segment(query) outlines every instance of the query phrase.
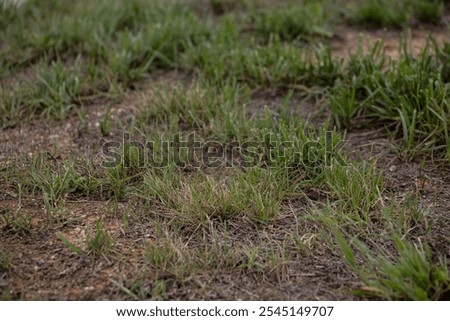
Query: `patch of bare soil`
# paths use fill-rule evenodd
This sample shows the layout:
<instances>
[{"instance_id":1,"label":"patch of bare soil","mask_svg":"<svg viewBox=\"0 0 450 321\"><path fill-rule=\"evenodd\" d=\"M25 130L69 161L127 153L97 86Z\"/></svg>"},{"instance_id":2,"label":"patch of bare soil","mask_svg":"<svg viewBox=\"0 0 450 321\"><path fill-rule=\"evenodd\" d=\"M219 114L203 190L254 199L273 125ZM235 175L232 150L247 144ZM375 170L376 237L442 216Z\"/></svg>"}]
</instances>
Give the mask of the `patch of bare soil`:
<instances>
[{"instance_id":1,"label":"patch of bare soil","mask_svg":"<svg viewBox=\"0 0 450 321\"><path fill-rule=\"evenodd\" d=\"M327 119L328 115L327 111L322 107L323 101L319 98L312 98L304 97L304 95L295 94L288 98L288 92L267 88L254 92L251 96L251 102L246 106L247 114L253 117L263 117L266 111L266 109L276 114L280 114L286 111L300 117L305 120L317 124L323 123Z\"/></svg>"},{"instance_id":2,"label":"patch of bare soil","mask_svg":"<svg viewBox=\"0 0 450 321\"><path fill-rule=\"evenodd\" d=\"M177 300L321 300L354 299L348 289L357 282L340 259L316 241L316 235L308 234L310 229L303 224L299 225L296 217L302 213L300 207L287 206L284 214L270 226L257 228L243 217L230 220L227 236L237 249L250 244L284 250L290 257L279 258L273 268L264 271L254 267L242 269L229 269L223 268L202 270L183 282L177 281L169 271L154 272L145 260L145 248L155 241L155 222L146 214L131 216L125 228L121 216L125 209L125 204L120 205L121 209L112 216L106 203L89 201L66 204L67 216L65 225L40 225L46 218L40 202L29 202L25 203L22 210L36 219L31 234L23 235L11 233L3 228L0 234L0 250L12 255L12 268L8 271L0 271L0 293L5 297L23 300L127 300L131 297L119 288L117 283L132 288L139 284L140 298L152 298L154 280L164 281L167 287L163 298ZM114 240L114 252L104 255L96 255L85 250L86 235L91 232L98 218L104 219L106 228ZM310 250L302 254L293 244L286 244L286 240L293 235L302 235ZM202 240L193 240L192 231L185 230L183 241L191 247L201 246ZM75 253L61 240L60 235L86 251L82 255ZM170 220L162 221L159 226L163 229L170 228ZM2 202L0 206L13 208L12 203Z\"/></svg>"},{"instance_id":3,"label":"patch of bare soil","mask_svg":"<svg viewBox=\"0 0 450 321\"><path fill-rule=\"evenodd\" d=\"M438 44L442 44L449 39L450 33L447 27L434 27L428 30L420 29L415 29L403 32L392 30L359 30L347 27L340 27L335 32L333 37L330 42L330 46L335 56L347 59L359 46L363 52L369 52L375 43L381 41L387 57L394 59L398 58L399 54L402 49L402 43L406 42L410 47L411 51L414 56L418 56L426 46L431 34Z\"/></svg>"}]
</instances>

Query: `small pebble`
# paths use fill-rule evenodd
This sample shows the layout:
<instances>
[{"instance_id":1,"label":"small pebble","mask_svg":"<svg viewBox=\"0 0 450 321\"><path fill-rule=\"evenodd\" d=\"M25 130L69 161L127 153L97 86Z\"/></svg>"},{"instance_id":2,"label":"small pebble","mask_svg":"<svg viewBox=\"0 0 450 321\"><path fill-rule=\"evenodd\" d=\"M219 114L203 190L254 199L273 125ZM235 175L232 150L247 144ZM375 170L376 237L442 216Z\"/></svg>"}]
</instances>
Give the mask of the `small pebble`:
<instances>
[{"instance_id":1,"label":"small pebble","mask_svg":"<svg viewBox=\"0 0 450 321\"><path fill-rule=\"evenodd\" d=\"M395 165L391 165L393 166L389 167L389 171L392 172L396 171L397 170L397 166Z\"/></svg>"}]
</instances>

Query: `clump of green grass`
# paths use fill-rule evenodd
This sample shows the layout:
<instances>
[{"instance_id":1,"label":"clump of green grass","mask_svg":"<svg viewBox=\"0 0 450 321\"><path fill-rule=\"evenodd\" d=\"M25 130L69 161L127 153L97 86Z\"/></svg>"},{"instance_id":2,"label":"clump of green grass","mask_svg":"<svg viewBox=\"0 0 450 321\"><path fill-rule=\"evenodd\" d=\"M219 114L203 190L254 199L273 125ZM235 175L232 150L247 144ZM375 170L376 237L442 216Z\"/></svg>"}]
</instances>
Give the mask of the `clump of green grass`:
<instances>
[{"instance_id":1,"label":"clump of green grass","mask_svg":"<svg viewBox=\"0 0 450 321\"><path fill-rule=\"evenodd\" d=\"M325 226L327 230L344 229L355 235L371 233L375 233L376 226L375 222L379 222L386 218L386 222L393 223L394 220L387 216L379 212L385 210L385 204L383 198L385 194L385 187L381 173L378 172L374 162L360 161L352 164L342 165L338 163L325 167L312 186L316 186L326 192L326 197L323 202L319 203L311 202L311 210L310 219L319 222Z\"/></svg>"},{"instance_id":2,"label":"clump of green grass","mask_svg":"<svg viewBox=\"0 0 450 321\"><path fill-rule=\"evenodd\" d=\"M256 33L262 37L267 41L275 36L285 41L290 41L298 39L303 40L311 40L311 38L319 36L328 37L332 35L327 26L327 18L326 10L323 3L316 1L308 1L300 4L278 5L274 7L269 7L255 13L252 17L253 22Z\"/></svg>"},{"instance_id":3,"label":"clump of green grass","mask_svg":"<svg viewBox=\"0 0 450 321\"><path fill-rule=\"evenodd\" d=\"M28 103L29 107L33 109L32 113L36 112L56 116L60 119L63 119L70 109L73 108L75 101L81 92L83 77L81 73L81 60L77 60L75 64L71 67L65 66L63 62L59 61L53 63L51 67L41 66L37 71L37 84Z\"/></svg>"},{"instance_id":4,"label":"clump of green grass","mask_svg":"<svg viewBox=\"0 0 450 321\"><path fill-rule=\"evenodd\" d=\"M340 166L326 167L324 180L326 189L331 193L335 205L340 209L338 213L344 214L343 221L352 221L359 225L361 221L370 226L371 220L371 213L374 212L380 201L381 196L384 189L382 178L378 172L374 163L362 162L351 166Z\"/></svg>"},{"instance_id":5,"label":"clump of green grass","mask_svg":"<svg viewBox=\"0 0 450 321\"><path fill-rule=\"evenodd\" d=\"M30 215L23 213L19 210L13 213L10 209L5 209L3 213L0 213L0 219L4 224L6 229L15 233L19 233L20 234L25 235L30 233L32 229L32 219Z\"/></svg>"},{"instance_id":6,"label":"clump of green grass","mask_svg":"<svg viewBox=\"0 0 450 321\"><path fill-rule=\"evenodd\" d=\"M126 194L126 187L129 180L129 176L127 174L128 170L123 166L123 163L121 163L116 166L112 167L108 167L106 170L106 182L105 186L107 187L110 192L110 196L116 201L123 198Z\"/></svg>"},{"instance_id":7,"label":"clump of green grass","mask_svg":"<svg viewBox=\"0 0 450 321\"><path fill-rule=\"evenodd\" d=\"M285 177L280 175L275 171L267 171L256 168L248 171L237 178L237 186L235 193L241 193L240 196L246 205L247 209L246 213L253 219L258 222L265 223L277 218L281 205L282 200L286 193L287 185L286 187L287 181Z\"/></svg>"},{"instance_id":8,"label":"clump of green grass","mask_svg":"<svg viewBox=\"0 0 450 321\"><path fill-rule=\"evenodd\" d=\"M113 75L128 85L132 84L143 77L145 73L158 68L175 68L177 65L177 60L181 52L191 45L196 45L209 36L212 26L197 17L185 7L174 6L167 9L163 14L165 19L157 19L144 29L133 33L126 31L121 32L116 35L117 40L106 51L107 59L107 63Z\"/></svg>"},{"instance_id":9,"label":"clump of green grass","mask_svg":"<svg viewBox=\"0 0 450 321\"><path fill-rule=\"evenodd\" d=\"M188 221L192 219L202 221L213 219L225 220L238 215L248 215L257 221L265 222L276 217L280 207L283 193L283 188L277 176L271 171L255 169L242 173L237 172L231 177L215 178L199 172L196 176L186 177L174 169L166 169L160 174L155 171L149 173L145 176L142 190L139 194L140 197L183 215Z\"/></svg>"},{"instance_id":10,"label":"clump of green grass","mask_svg":"<svg viewBox=\"0 0 450 321\"><path fill-rule=\"evenodd\" d=\"M351 118L360 115L367 119L375 119L389 123L394 133L402 138L402 152L408 159L422 152L432 152L444 154L448 154L449 138L449 122L450 104L448 99L449 89L443 78L446 74L445 67L431 51L431 47L426 47L419 57L413 57L405 45L398 60L386 60L384 53L380 53L378 44L369 55L362 57L358 54L351 58L344 82L339 82L334 88L330 97L330 105L338 124L346 124L351 123Z\"/></svg>"},{"instance_id":11,"label":"clump of green grass","mask_svg":"<svg viewBox=\"0 0 450 321\"><path fill-rule=\"evenodd\" d=\"M364 101L362 102L358 101L356 94L356 88L353 86L342 86L340 82L331 90L329 97L329 107L332 113L332 116L334 121L334 125L341 129L346 127L350 127L353 119L356 117L360 116L361 111L363 110L362 106L364 106Z\"/></svg>"},{"instance_id":12,"label":"clump of green grass","mask_svg":"<svg viewBox=\"0 0 450 321\"><path fill-rule=\"evenodd\" d=\"M33 161L28 171L29 177L25 182L24 187L32 190L33 192L37 190L42 194L43 203L49 219L58 221L64 219L65 215L64 205L66 198L70 195L85 196L95 192L101 183L95 176L86 176L76 169L75 164L72 162L54 164L44 154L39 154Z\"/></svg>"},{"instance_id":13,"label":"clump of green grass","mask_svg":"<svg viewBox=\"0 0 450 321\"><path fill-rule=\"evenodd\" d=\"M105 137L109 136L111 133L113 125L110 115L110 108L107 108L99 122L101 134Z\"/></svg>"},{"instance_id":14,"label":"clump of green grass","mask_svg":"<svg viewBox=\"0 0 450 321\"><path fill-rule=\"evenodd\" d=\"M12 126L18 123L22 119L23 111L23 104L22 102L23 98L15 93L9 88L5 86L0 86L0 125L2 128Z\"/></svg>"},{"instance_id":15,"label":"clump of green grass","mask_svg":"<svg viewBox=\"0 0 450 321\"><path fill-rule=\"evenodd\" d=\"M362 1L351 8L349 18L350 23L360 25L365 25L375 27L399 28L408 26L414 19L423 23L439 23L443 17L444 11L444 5L443 1L437 0L403 0L399 1L377 0L370 0L368 1Z\"/></svg>"},{"instance_id":16,"label":"clump of green grass","mask_svg":"<svg viewBox=\"0 0 450 321\"><path fill-rule=\"evenodd\" d=\"M173 275L178 280L183 281L200 271L201 267L197 259L197 254L195 249L191 249L185 244L177 233L170 233L167 231L157 231L158 240L146 248L146 260L156 272L156 276L161 272L167 272Z\"/></svg>"},{"instance_id":17,"label":"clump of green grass","mask_svg":"<svg viewBox=\"0 0 450 321\"><path fill-rule=\"evenodd\" d=\"M437 61L441 64L442 68L441 72L443 81L449 84L450 80L450 43L446 43L442 46L441 46L436 43L434 43L434 49L436 53Z\"/></svg>"},{"instance_id":18,"label":"clump of green grass","mask_svg":"<svg viewBox=\"0 0 450 321\"><path fill-rule=\"evenodd\" d=\"M251 139L258 142L263 142L261 146L264 150L257 156L264 161L260 165L275 169L288 176L290 187L290 192L294 192L298 189L309 186L320 185L324 182L327 169L336 166L347 166L346 156L340 150L342 146L342 138L335 130L329 130L327 122L318 128L307 123L303 123L296 118L292 118L287 115L280 119L276 119L270 114L266 114L266 117L256 122L254 126L259 129L254 132Z\"/></svg>"},{"instance_id":19,"label":"clump of green grass","mask_svg":"<svg viewBox=\"0 0 450 321\"><path fill-rule=\"evenodd\" d=\"M435 23L435 24L440 22L443 16L444 12L444 2L439 0L416 0L412 2L413 12L416 19L421 22L428 23Z\"/></svg>"},{"instance_id":20,"label":"clump of green grass","mask_svg":"<svg viewBox=\"0 0 450 321\"><path fill-rule=\"evenodd\" d=\"M11 269L12 265L12 257L8 254L1 250L0 251L0 270L4 270L6 271Z\"/></svg>"},{"instance_id":21,"label":"clump of green grass","mask_svg":"<svg viewBox=\"0 0 450 321\"><path fill-rule=\"evenodd\" d=\"M386 230L392 233L402 235L405 237L410 234L415 235L418 233L422 233L426 235L430 232L432 225L430 222L430 211L421 204L420 199L417 195L407 194L401 202L394 200L381 209L381 215L382 221Z\"/></svg>"},{"instance_id":22,"label":"clump of green grass","mask_svg":"<svg viewBox=\"0 0 450 321\"><path fill-rule=\"evenodd\" d=\"M141 109L138 120L140 124L145 125L156 120L159 123L167 123L177 120L177 125L180 129L187 130L195 130L197 134L204 136L217 136L222 135L229 136L233 136L234 128L229 128L235 124L242 124L245 110L245 103L249 101L249 91L246 86L233 83L228 83L218 86L214 86L205 82L195 82L188 87L183 85L176 86L170 90L165 86L155 88L155 92L151 99L144 102Z\"/></svg>"},{"instance_id":23,"label":"clump of green grass","mask_svg":"<svg viewBox=\"0 0 450 321\"><path fill-rule=\"evenodd\" d=\"M397 254L393 255L381 246L377 246L375 253L361 242L357 241L353 242L361 254L363 262L359 264L355 253L352 249L350 244L339 234L337 240L347 262L365 285L358 293L365 296L374 297L389 300L438 300L450 292L450 277L445 260L442 257L439 262L435 263L431 260L431 253L429 247L420 243L415 244L398 237L393 237Z\"/></svg>"},{"instance_id":24,"label":"clump of green grass","mask_svg":"<svg viewBox=\"0 0 450 321\"><path fill-rule=\"evenodd\" d=\"M163 300L167 300L167 288L166 281L164 280L155 280L153 284L152 291L152 299L161 301Z\"/></svg>"},{"instance_id":25,"label":"clump of green grass","mask_svg":"<svg viewBox=\"0 0 450 321\"><path fill-rule=\"evenodd\" d=\"M343 77L336 81L328 96L329 100L329 108L331 109L334 125L341 129L352 125L352 119L360 117L372 95L364 95L363 84L373 81L370 79L379 79L383 77L382 72L385 68L387 58L385 56L381 42L376 42L367 54L363 54L360 46L356 52L350 56L349 62L347 67L343 72Z\"/></svg>"},{"instance_id":26,"label":"clump of green grass","mask_svg":"<svg viewBox=\"0 0 450 321\"><path fill-rule=\"evenodd\" d=\"M350 12L349 20L352 24L373 26L374 27L395 27L397 28L406 26L409 23L411 14L404 1L374 0L369 0L367 1L362 1L354 5Z\"/></svg>"},{"instance_id":27,"label":"clump of green grass","mask_svg":"<svg viewBox=\"0 0 450 321\"><path fill-rule=\"evenodd\" d=\"M19 183L18 188L18 204L15 212L8 208L4 209L0 214L0 221L4 223L4 228L7 230L24 235L29 234L32 229L32 217L28 214L22 211L22 196L23 192L22 187Z\"/></svg>"},{"instance_id":28,"label":"clump of green grass","mask_svg":"<svg viewBox=\"0 0 450 321\"><path fill-rule=\"evenodd\" d=\"M162 244L158 245L154 244L149 246L146 250L146 258L149 263L153 265L155 269L160 270L167 269L167 265L172 261L176 260L177 256L177 251L174 251L172 246L169 244Z\"/></svg>"},{"instance_id":29,"label":"clump of green grass","mask_svg":"<svg viewBox=\"0 0 450 321\"><path fill-rule=\"evenodd\" d=\"M86 246L88 250L96 254L107 254L112 251L114 247L114 243L112 238L109 233L104 227L104 223L100 218L95 225L95 229L94 233L88 233L86 239Z\"/></svg>"},{"instance_id":30,"label":"clump of green grass","mask_svg":"<svg viewBox=\"0 0 450 321\"><path fill-rule=\"evenodd\" d=\"M45 209L50 219L59 220L64 218L65 214L64 209L64 202L66 194L70 192L72 183L75 177L75 170L71 167L66 167L61 170L63 171L56 171L52 169L43 156L39 156L35 160L29 173L31 180L29 184L31 188L41 191Z\"/></svg>"},{"instance_id":31,"label":"clump of green grass","mask_svg":"<svg viewBox=\"0 0 450 321\"><path fill-rule=\"evenodd\" d=\"M53 62L50 66L39 65L36 69L36 79L17 84L15 88L9 88L7 87L2 89L3 96L0 108L5 112L0 118L2 125L13 125L21 119L27 118L31 118L35 115L46 116L52 116L62 120L73 107L80 102L77 101L82 94L83 88L82 83L85 79L81 71L81 60L77 60L73 66L67 67L61 60Z\"/></svg>"},{"instance_id":32,"label":"clump of green grass","mask_svg":"<svg viewBox=\"0 0 450 321\"><path fill-rule=\"evenodd\" d=\"M322 87L331 86L340 75L340 62L331 58L331 52L325 48L320 48L316 50L302 50L293 44L283 43L276 37L266 45L262 46L255 43L250 46L240 44L236 46L232 43L221 42L217 43L206 43L187 51L184 59L183 66L190 70L194 67L200 75L216 83L222 83L224 79L228 81L234 79L248 84L253 87L267 87L304 89L307 91L308 87Z\"/></svg>"},{"instance_id":33,"label":"clump of green grass","mask_svg":"<svg viewBox=\"0 0 450 321\"><path fill-rule=\"evenodd\" d=\"M143 174L145 173L146 166L151 166L150 162L146 163L149 159L149 157L143 153L150 152L143 147L130 141L124 140L120 148L113 148L112 156L113 160L110 162L105 162L103 165L105 169L105 177L101 180L102 188L108 191L112 200L117 201L124 198L132 189L132 187L142 181Z\"/></svg>"}]
</instances>

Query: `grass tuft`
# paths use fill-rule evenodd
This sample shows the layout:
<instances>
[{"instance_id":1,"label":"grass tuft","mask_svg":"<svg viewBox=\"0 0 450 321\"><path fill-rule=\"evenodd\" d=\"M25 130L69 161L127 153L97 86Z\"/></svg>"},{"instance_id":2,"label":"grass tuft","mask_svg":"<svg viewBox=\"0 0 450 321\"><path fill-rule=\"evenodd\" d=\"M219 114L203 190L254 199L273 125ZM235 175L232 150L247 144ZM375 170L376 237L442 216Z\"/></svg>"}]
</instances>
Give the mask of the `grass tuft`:
<instances>
[{"instance_id":1,"label":"grass tuft","mask_svg":"<svg viewBox=\"0 0 450 321\"><path fill-rule=\"evenodd\" d=\"M358 25L365 25L373 27L392 27L397 28L404 27L409 23L411 14L405 5L405 1L374 0L369 0L367 1L362 1L354 6L351 11L349 19L350 23Z\"/></svg>"},{"instance_id":2,"label":"grass tuft","mask_svg":"<svg viewBox=\"0 0 450 321\"><path fill-rule=\"evenodd\" d=\"M12 265L12 257L8 254L1 250L0 251L0 270L4 270L7 271L11 269Z\"/></svg>"},{"instance_id":3,"label":"grass tuft","mask_svg":"<svg viewBox=\"0 0 450 321\"><path fill-rule=\"evenodd\" d=\"M311 40L313 36L330 37L332 34L326 23L327 19L326 9L321 1L308 1L304 3L292 5L280 5L267 8L261 11L256 12L252 17L254 26L256 33L267 41L276 36L284 41L301 40Z\"/></svg>"},{"instance_id":4,"label":"grass tuft","mask_svg":"<svg viewBox=\"0 0 450 321\"><path fill-rule=\"evenodd\" d=\"M95 225L95 229L94 233L87 233L86 244L88 250L96 254L107 254L112 251L114 247L114 243L112 238L107 230L105 229L103 221L100 218Z\"/></svg>"},{"instance_id":5,"label":"grass tuft","mask_svg":"<svg viewBox=\"0 0 450 321\"><path fill-rule=\"evenodd\" d=\"M376 247L376 254L362 243L355 241L355 244L361 254L363 262L361 265L357 263L356 255L349 245L340 234L337 239L344 256L348 263L357 274L365 285L359 292L361 295L389 300L416 300L420 301L429 300L438 300L450 292L450 277L445 260L441 259L438 263L433 263L431 259L431 253L428 247L420 243L416 244L407 241L398 237L394 237L395 245L397 254L394 256L385 249L380 246Z\"/></svg>"}]
</instances>

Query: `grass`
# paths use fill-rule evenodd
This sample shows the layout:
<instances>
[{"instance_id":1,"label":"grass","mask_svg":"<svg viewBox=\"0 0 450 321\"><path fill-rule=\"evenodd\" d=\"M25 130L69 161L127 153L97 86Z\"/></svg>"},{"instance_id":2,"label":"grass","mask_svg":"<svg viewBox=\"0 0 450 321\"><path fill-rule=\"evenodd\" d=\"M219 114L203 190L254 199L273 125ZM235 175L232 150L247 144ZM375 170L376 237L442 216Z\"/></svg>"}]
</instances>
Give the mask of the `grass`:
<instances>
[{"instance_id":1,"label":"grass","mask_svg":"<svg viewBox=\"0 0 450 321\"><path fill-rule=\"evenodd\" d=\"M8 27L2 35L4 42L9 44L0 53L3 68L7 75L12 71L37 63L36 77L30 80L19 82L12 91L8 86L0 91L2 97L0 126L16 125L22 119L44 114L63 119L72 108L82 105L82 101L113 91L118 86L128 87L132 86L149 72L157 68L175 68L178 57L188 46L194 45L209 36L211 27L208 22L197 19L195 13L186 6L174 5L164 7L155 2L143 6L144 1L136 0L129 2L115 1L113 5L106 1L100 1L90 6L85 3L59 2L53 6L48 6L35 1L29 1L26 6L15 9L4 8L1 23ZM145 12L138 11L139 6L146 8ZM71 65L67 64L66 60L75 60ZM17 57L16 52L25 52Z\"/></svg>"},{"instance_id":2,"label":"grass","mask_svg":"<svg viewBox=\"0 0 450 321\"><path fill-rule=\"evenodd\" d=\"M436 0L417 0L413 2L413 11L415 16L418 21L426 23L435 23L435 24L440 22L444 14L444 1Z\"/></svg>"},{"instance_id":3,"label":"grass","mask_svg":"<svg viewBox=\"0 0 450 321\"><path fill-rule=\"evenodd\" d=\"M18 8L2 8L0 18L0 83L0 127L7 144L0 160L0 181L6 190L0 228L16 236L15 242L27 241L26 252L36 244L67 247L77 262L84 272L94 268L99 279L130 299L196 298L198 294L218 298L216 285L228 290L228 278L252 285L256 292L261 288L284 289L298 288L294 279L303 274L320 278L320 266L330 266L326 279L346 275L346 298L351 298L350 290L363 297L393 300L440 300L449 294L449 273L442 242L446 227L439 206L446 201L443 185L450 157L449 116L450 47L431 39L420 54L412 53L407 42L392 60L379 42L364 53L361 46L346 58L337 58L329 44L337 41L339 25L345 22L377 28L403 28L422 23L444 23L442 2L415 0L395 2L370 0L353 7L327 1L284 2L272 6L263 1L215 0L200 9L198 3L96 0L92 1L30 1ZM64 128L72 146L56 146L59 153L51 150L44 138ZM379 134L389 147L374 145L372 152L365 152L373 136L362 137L359 132ZM422 164L418 173L410 169L420 159L431 185L414 186L414 178L422 179ZM0 267L7 275L11 267L11 256L0 251ZM72 235L86 230L86 237L74 242ZM304 109L320 116L305 121ZM105 279L102 273L106 265L114 272ZM350 289L359 280L363 287Z\"/></svg>"},{"instance_id":4,"label":"grass","mask_svg":"<svg viewBox=\"0 0 450 321\"><path fill-rule=\"evenodd\" d=\"M170 90L165 86L155 88L151 100L145 98L140 107L140 112L137 119L141 129L144 130L150 122L167 123L175 123L176 128L181 130L189 128L194 130L200 135L204 137L219 138L219 136L235 136L236 129L232 129L233 123L243 123L245 103L249 101L249 91L246 86L233 83L226 83L222 86L214 86L207 83L196 82L189 86L176 86Z\"/></svg>"},{"instance_id":5,"label":"grass","mask_svg":"<svg viewBox=\"0 0 450 321\"><path fill-rule=\"evenodd\" d=\"M0 270L7 270L11 269L12 265L12 257L8 254L2 251L0 251Z\"/></svg>"},{"instance_id":6,"label":"grass","mask_svg":"<svg viewBox=\"0 0 450 321\"><path fill-rule=\"evenodd\" d=\"M157 2L147 3L141 0L135 0L126 2L116 1L112 3L101 0L92 5L85 1L77 3L66 1L41 4L36 1L30 1L27 5L15 10L7 10L2 17L5 25L14 23L14 29L10 24L3 36L18 39L9 45L3 53L8 64L13 67L24 65L29 62L35 61L42 57L52 58L58 55L66 54L72 56L84 53L101 58L106 58L111 54L112 58L118 54L117 45L122 44L124 52L123 60L129 58L128 62L132 63L137 57L133 57L132 50L139 42L132 41L124 31L128 30L137 40L147 34L152 41L147 44L149 49L153 48L161 51L158 56L163 60L167 53L176 52L179 45L185 41L178 35L186 35L186 41L193 35L189 30L198 30L199 23L193 20L194 16L188 7L174 4L163 6ZM13 55L20 50L25 51L25 55L17 58ZM162 43L161 38L172 35L172 40ZM150 56L144 59L146 65L151 60ZM179 44L172 43L173 40Z\"/></svg>"},{"instance_id":7,"label":"grass","mask_svg":"<svg viewBox=\"0 0 450 321\"><path fill-rule=\"evenodd\" d=\"M432 48L427 46L418 57L413 57L406 47L397 61L387 61L384 53L380 51L379 46L375 46L373 51L367 56L362 58L356 54L350 61L347 77L347 83L339 82L333 90L330 102L330 108L334 113L337 125L350 124L352 119L364 113L367 118L377 119L391 124L395 135L402 137L405 153L413 156L420 152L441 152L443 156L448 155L449 138L448 133L448 114L450 110L448 96L448 87L443 77L445 73L440 61L431 54Z\"/></svg>"},{"instance_id":8,"label":"grass","mask_svg":"<svg viewBox=\"0 0 450 321\"><path fill-rule=\"evenodd\" d=\"M322 2L317 2L307 1L301 5L290 4L283 6L278 6L274 8L266 8L256 13L252 16L255 32L259 34L268 41L275 36L285 41L300 40L307 40L313 37L329 37L333 34L328 28L326 22L328 21L327 16L327 10Z\"/></svg>"},{"instance_id":9,"label":"grass","mask_svg":"<svg viewBox=\"0 0 450 321\"><path fill-rule=\"evenodd\" d=\"M18 211L14 213L9 209L6 209L3 214L1 218L4 224L6 230L25 235L31 233L32 227L32 217L27 214Z\"/></svg>"},{"instance_id":10,"label":"grass","mask_svg":"<svg viewBox=\"0 0 450 321\"><path fill-rule=\"evenodd\" d=\"M347 261L359 276L365 285L360 291L362 294L388 300L416 300L420 301L429 300L438 300L446 294L450 289L450 280L446 262L442 261L436 264L431 261L431 254L428 246L421 244L416 244L408 242L397 237L393 237L397 253L393 258L391 253L380 247L377 248L376 254L362 243L356 242L358 248L362 254L365 266L359 266L357 260L353 251L348 244L340 237L338 237L340 247L344 254Z\"/></svg>"},{"instance_id":11,"label":"grass","mask_svg":"<svg viewBox=\"0 0 450 321\"><path fill-rule=\"evenodd\" d=\"M373 27L400 28L404 28L408 26L415 20L421 23L426 23L439 24L444 14L444 2L439 0L404 0L400 1L372 0L367 1L362 1L356 4L351 8L348 19L351 24L362 25Z\"/></svg>"},{"instance_id":12,"label":"grass","mask_svg":"<svg viewBox=\"0 0 450 321\"><path fill-rule=\"evenodd\" d=\"M185 178L173 169L163 171L162 175L155 172L149 173L144 179L143 190L138 194L152 204L156 203L168 209L179 213L184 216L187 221L193 220L206 221L212 219L225 220L245 213L257 222L265 222L276 217L279 210L283 192L282 182L277 181L277 176L269 171L259 170L251 170L246 173L236 173L230 177L222 177L216 178L200 173L196 176Z\"/></svg>"},{"instance_id":13,"label":"grass","mask_svg":"<svg viewBox=\"0 0 450 321\"><path fill-rule=\"evenodd\" d=\"M329 50L322 48L315 50L303 50L291 44L284 44L276 37L264 46L254 44L249 46L241 45L231 47L224 41L215 44L207 43L186 52L183 65L195 68L202 77L206 77L215 83L221 83L225 79L235 79L255 87L302 88L303 85L306 89L312 86L326 86L332 84L339 74L339 62L332 59Z\"/></svg>"},{"instance_id":14,"label":"grass","mask_svg":"<svg viewBox=\"0 0 450 321\"><path fill-rule=\"evenodd\" d=\"M3 222L5 230L10 231L24 235L31 233L32 227L32 217L26 213L21 212L22 200L22 193L23 195L21 184L18 187L18 196L19 200L18 201L17 208L14 212L11 209L7 208L2 211L0 219Z\"/></svg>"},{"instance_id":15,"label":"grass","mask_svg":"<svg viewBox=\"0 0 450 321\"><path fill-rule=\"evenodd\" d=\"M184 7L169 7L170 9L163 13L164 19L153 17L156 21L152 21L153 28L150 26L143 30L139 30L136 34L132 34L126 31L116 34L117 40L114 47L107 51L107 64L113 74L126 84L131 84L140 79L153 68L166 68L175 67L177 58L189 45L196 44L209 35L209 26L200 22L195 15Z\"/></svg>"},{"instance_id":16,"label":"grass","mask_svg":"<svg viewBox=\"0 0 450 321\"><path fill-rule=\"evenodd\" d=\"M98 220L95 225L95 231L87 234L86 243L87 250L91 251L96 254L107 254L112 251L114 247L114 243L112 238L108 232L105 228L102 220Z\"/></svg>"},{"instance_id":17,"label":"grass","mask_svg":"<svg viewBox=\"0 0 450 321\"><path fill-rule=\"evenodd\" d=\"M351 23L361 25L366 25L378 27L404 27L410 22L410 14L409 10L405 10L405 1L396 2L381 0L369 0L357 5L354 9L349 19Z\"/></svg>"},{"instance_id":18,"label":"grass","mask_svg":"<svg viewBox=\"0 0 450 321\"><path fill-rule=\"evenodd\" d=\"M38 156L34 162L29 173L31 178L29 187L34 190L36 189L41 192L44 205L49 218L57 220L63 219L65 215L64 206L65 195L74 190L73 184L78 178L72 166L64 166L58 171L54 171L45 160L43 156Z\"/></svg>"},{"instance_id":19,"label":"grass","mask_svg":"<svg viewBox=\"0 0 450 321\"><path fill-rule=\"evenodd\" d=\"M6 88L3 89L4 94L2 108L6 112L1 118L3 126L8 125L13 125L18 122L22 118L32 118L35 114L42 115L53 116L62 120L74 106L81 91L81 85L82 79L80 69L80 61L77 62L73 68L67 68L61 61L57 61L50 67L43 67L43 65L36 67L36 81L27 81L23 84L17 84L12 92Z\"/></svg>"},{"instance_id":20,"label":"grass","mask_svg":"<svg viewBox=\"0 0 450 321\"><path fill-rule=\"evenodd\" d=\"M75 163L75 161L59 162L48 155L38 154L25 171L19 170L14 175L16 180L20 180L24 183L23 189L34 194L40 195L49 221L64 221L66 216L65 203L70 196L75 197L87 197L95 194L99 195L100 188L104 183L100 173L92 173L92 168L89 162L83 163Z\"/></svg>"}]
</instances>

